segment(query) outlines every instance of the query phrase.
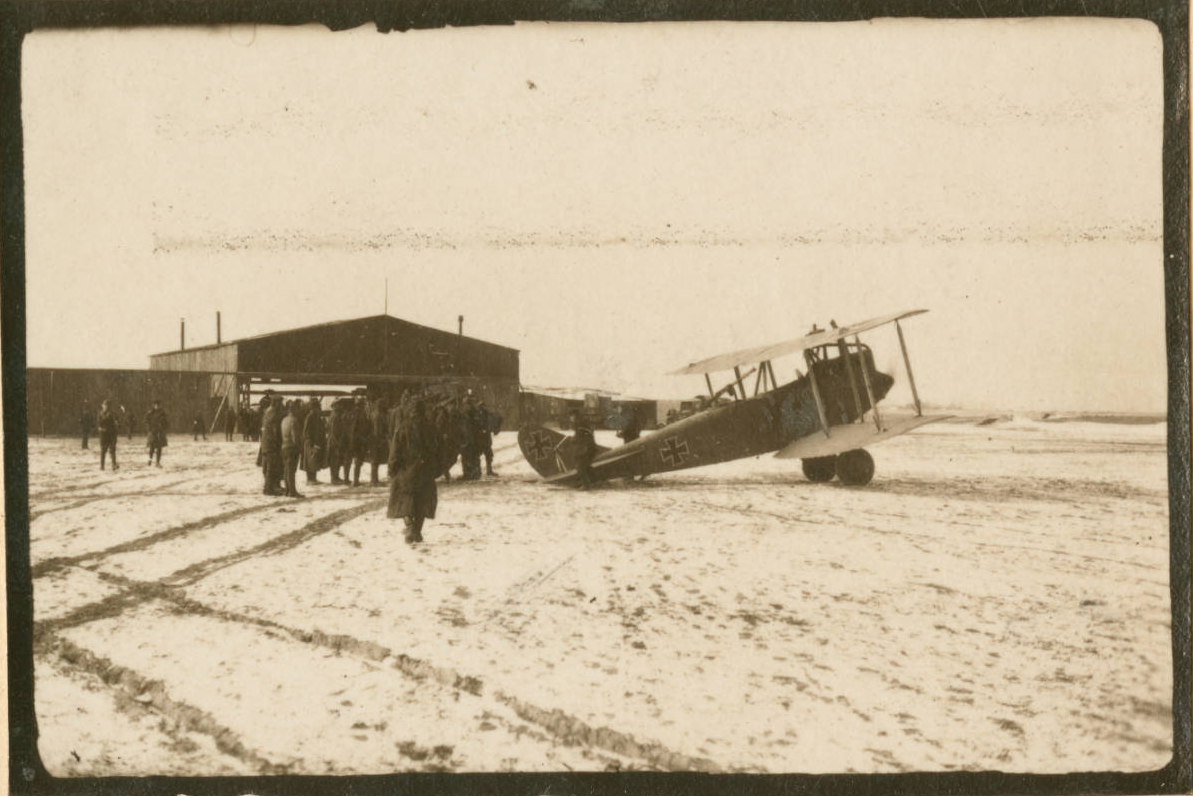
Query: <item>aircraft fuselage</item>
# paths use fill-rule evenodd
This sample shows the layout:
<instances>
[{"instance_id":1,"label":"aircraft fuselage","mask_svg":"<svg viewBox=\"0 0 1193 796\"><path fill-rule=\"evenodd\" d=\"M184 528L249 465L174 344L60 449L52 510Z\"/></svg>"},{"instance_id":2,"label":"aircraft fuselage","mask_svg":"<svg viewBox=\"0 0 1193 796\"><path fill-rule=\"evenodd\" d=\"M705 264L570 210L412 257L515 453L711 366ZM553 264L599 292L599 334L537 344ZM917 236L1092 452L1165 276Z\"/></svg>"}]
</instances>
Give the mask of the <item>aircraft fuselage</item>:
<instances>
[{"instance_id":1,"label":"aircraft fuselage","mask_svg":"<svg viewBox=\"0 0 1193 796\"><path fill-rule=\"evenodd\" d=\"M753 397L712 408L666 426L635 441L602 453L592 464L616 457L620 460L598 469L601 479L647 475L708 465L773 452L808 434L823 433L810 379L804 376L794 381ZM852 422L858 418L857 405L843 358L836 357L819 361L813 364L817 386L822 397L829 426ZM874 369L871 352L865 348L864 353L876 402L883 399L893 384L893 378ZM858 353L850 352L863 413L870 408L859 367Z\"/></svg>"}]
</instances>

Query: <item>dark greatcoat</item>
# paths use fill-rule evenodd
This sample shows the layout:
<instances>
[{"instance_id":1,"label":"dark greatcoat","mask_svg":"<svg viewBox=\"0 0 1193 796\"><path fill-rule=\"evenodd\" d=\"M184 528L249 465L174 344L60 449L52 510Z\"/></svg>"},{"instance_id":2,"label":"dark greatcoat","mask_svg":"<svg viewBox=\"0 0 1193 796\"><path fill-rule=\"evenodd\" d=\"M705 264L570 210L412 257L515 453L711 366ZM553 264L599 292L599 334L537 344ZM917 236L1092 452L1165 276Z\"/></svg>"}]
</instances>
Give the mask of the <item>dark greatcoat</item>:
<instances>
[{"instance_id":1,"label":"dark greatcoat","mask_svg":"<svg viewBox=\"0 0 1193 796\"><path fill-rule=\"evenodd\" d=\"M331 414L326 426L327 464L334 470L339 466L350 462L350 455L349 444L351 432L351 411L345 411L345 405L343 401L336 401L332 406Z\"/></svg>"},{"instance_id":2,"label":"dark greatcoat","mask_svg":"<svg viewBox=\"0 0 1193 796\"><path fill-rule=\"evenodd\" d=\"M373 434L373 422L366 405L362 402L354 405L350 411L351 425L349 447L351 458L356 461L364 462L372 460Z\"/></svg>"},{"instance_id":3,"label":"dark greatcoat","mask_svg":"<svg viewBox=\"0 0 1193 796\"><path fill-rule=\"evenodd\" d=\"M387 403L384 399L379 399L373 408L371 415L372 429L371 440L371 461L376 467L387 461L390 436L389 431L389 411Z\"/></svg>"},{"instance_id":4,"label":"dark greatcoat","mask_svg":"<svg viewBox=\"0 0 1193 796\"><path fill-rule=\"evenodd\" d=\"M321 411L311 407L303 427L303 449L301 459L301 469L308 472L313 472L321 469L327 465L326 445L326 426Z\"/></svg>"},{"instance_id":5,"label":"dark greatcoat","mask_svg":"<svg viewBox=\"0 0 1193 796\"><path fill-rule=\"evenodd\" d=\"M264 453L280 453L281 447L280 424L282 418L277 404L271 404L263 415L260 445L260 450Z\"/></svg>"},{"instance_id":6,"label":"dark greatcoat","mask_svg":"<svg viewBox=\"0 0 1193 796\"><path fill-rule=\"evenodd\" d=\"M147 436L147 446L151 449L168 447L168 442L166 434L168 423L166 415L162 408L158 407L150 410L146 416Z\"/></svg>"},{"instance_id":7,"label":"dark greatcoat","mask_svg":"<svg viewBox=\"0 0 1193 796\"><path fill-rule=\"evenodd\" d=\"M415 409L410 416L404 417L397 427L391 441L388 462L388 471L390 475L389 498L387 513L388 518L417 517L434 518L437 506L437 491L435 479L438 474L438 455L435 430Z\"/></svg>"}]
</instances>

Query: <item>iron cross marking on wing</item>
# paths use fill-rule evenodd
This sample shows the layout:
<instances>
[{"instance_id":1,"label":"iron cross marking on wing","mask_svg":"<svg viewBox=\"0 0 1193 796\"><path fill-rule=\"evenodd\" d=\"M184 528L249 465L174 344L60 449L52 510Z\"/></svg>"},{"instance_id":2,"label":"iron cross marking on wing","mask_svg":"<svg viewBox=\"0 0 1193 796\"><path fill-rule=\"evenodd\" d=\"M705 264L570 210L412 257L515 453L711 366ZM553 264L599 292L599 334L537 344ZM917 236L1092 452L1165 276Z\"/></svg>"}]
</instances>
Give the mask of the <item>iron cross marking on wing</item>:
<instances>
[{"instance_id":1,"label":"iron cross marking on wing","mask_svg":"<svg viewBox=\"0 0 1193 796\"><path fill-rule=\"evenodd\" d=\"M686 441L682 441L677 437L669 437L659 449L660 457L667 466L675 466L683 464L689 453L689 449Z\"/></svg>"},{"instance_id":2,"label":"iron cross marking on wing","mask_svg":"<svg viewBox=\"0 0 1193 796\"><path fill-rule=\"evenodd\" d=\"M549 455L553 447L548 436L541 432L535 432L528 438L528 451L536 461L540 460Z\"/></svg>"}]
</instances>

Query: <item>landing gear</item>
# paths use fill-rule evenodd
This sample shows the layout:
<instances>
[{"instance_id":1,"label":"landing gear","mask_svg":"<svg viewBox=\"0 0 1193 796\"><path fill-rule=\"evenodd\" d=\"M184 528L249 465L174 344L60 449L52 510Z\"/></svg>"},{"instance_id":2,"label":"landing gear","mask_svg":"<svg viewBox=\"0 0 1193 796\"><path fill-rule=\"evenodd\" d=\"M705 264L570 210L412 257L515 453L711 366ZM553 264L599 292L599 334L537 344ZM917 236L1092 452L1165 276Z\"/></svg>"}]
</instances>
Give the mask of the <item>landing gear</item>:
<instances>
[{"instance_id":1,"label":"landing gear","mask_svg":"<svg viewBox=\"0 0 1193 796\"><path fill-rule=\"evenodd\" d=\"M830 481L836 475L836 457L832 456L803 459L801 463L803 471L808 480L814 483L821 483Z\"/></svg>"},{"instance_id":2,"label":"landing gear","mask_svg":"<svg viewBox=\"0 0 1193 796\"><path fill-rule=\"evenodd\" d=\"M851 486L862 486L868 484L872 479L875 467L873 458L866 450L856 449L839 454L835 459L835 472L841 483Z\"/></svg>"}]
</instances>

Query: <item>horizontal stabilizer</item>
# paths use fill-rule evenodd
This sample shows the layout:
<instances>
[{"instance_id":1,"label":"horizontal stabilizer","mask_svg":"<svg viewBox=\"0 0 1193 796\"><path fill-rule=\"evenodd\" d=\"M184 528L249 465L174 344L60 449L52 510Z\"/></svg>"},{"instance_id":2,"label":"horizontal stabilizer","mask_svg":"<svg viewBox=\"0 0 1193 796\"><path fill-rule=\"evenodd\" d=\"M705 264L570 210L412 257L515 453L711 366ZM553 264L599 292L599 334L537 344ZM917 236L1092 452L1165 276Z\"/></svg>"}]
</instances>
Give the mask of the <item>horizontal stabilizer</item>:
<instances>
[{"instance_id":1,"label":"horizontal stabilizer","mask_svg":"<svg viewBox=\"0 0 1193 796\"><path fill-rule=\"evenodd\" d=\"M952 415L927 415L907 417L883 417L884 429L880 433L872 422L830 426L828 439L819 431L800 438L778 451L774 457L785 459L805 459L832 456L850 450L868 447L877 443L906 433L926 424L948 418Z\"/></svg>"},{"instance_id":2,"label":"horizontal stabilizer","mask_svg":"<svg viewBox=\"0 0 1193 796\"><path fill-rule=\"evenodd\" d=\"M617 454L616 448L609 452L613 455L607 454L592 463L591 468L594 475L599 475L601 470L614 463L622 461L641 455L645 449L640 447L632 451ZM575 478L579 475L577 470L573 469L544 479L546 483L556 483Z\"/></svg>"}]
</instances>

